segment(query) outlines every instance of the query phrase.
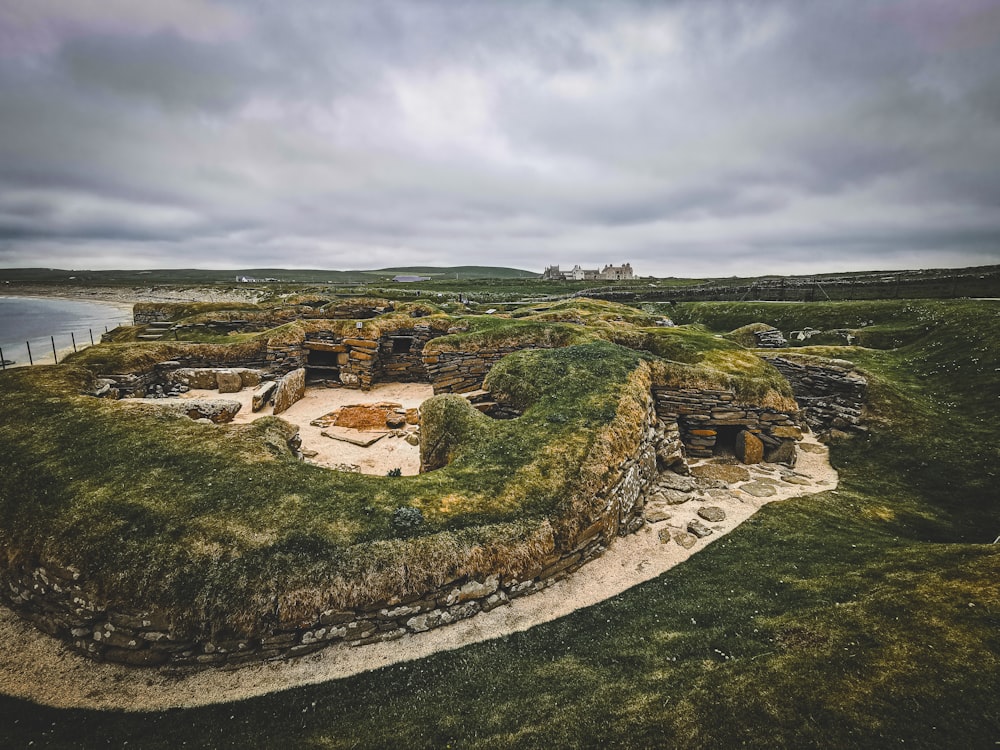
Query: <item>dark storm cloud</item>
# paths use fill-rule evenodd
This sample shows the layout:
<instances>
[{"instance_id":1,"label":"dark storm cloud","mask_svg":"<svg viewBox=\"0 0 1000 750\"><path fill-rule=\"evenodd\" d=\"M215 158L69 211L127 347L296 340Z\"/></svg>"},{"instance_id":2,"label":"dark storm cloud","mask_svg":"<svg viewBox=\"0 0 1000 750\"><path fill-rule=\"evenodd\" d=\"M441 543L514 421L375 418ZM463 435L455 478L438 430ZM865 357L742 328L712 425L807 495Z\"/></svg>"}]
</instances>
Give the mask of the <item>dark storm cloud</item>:
<instances>
[{"instance_id":1,"label":"dark storm cloud","mask_svg":"<svg viewBox=\"0 0 1000 750\"><path fill-rule=\"evenodd\" d=\"M1000 263L1000 178L994 166L1000 151L1000 13L990 0L925 0L869 2L515 2L224 3L207 0L165 0L151 5L117 1L20 0L0 12L0 265L139 266L357 266L484 263L540 269L547 263L594 265L629 260L643 273L686 275Z\"/></svg>"}]
</instances>

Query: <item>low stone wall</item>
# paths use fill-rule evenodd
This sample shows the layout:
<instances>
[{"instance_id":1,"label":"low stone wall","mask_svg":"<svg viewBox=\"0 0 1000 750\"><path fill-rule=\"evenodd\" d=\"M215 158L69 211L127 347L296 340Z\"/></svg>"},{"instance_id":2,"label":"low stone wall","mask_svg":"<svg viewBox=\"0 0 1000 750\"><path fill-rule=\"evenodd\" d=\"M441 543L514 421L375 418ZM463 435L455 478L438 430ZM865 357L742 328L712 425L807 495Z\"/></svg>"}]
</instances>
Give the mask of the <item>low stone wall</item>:
<instances>
[{"instance_id":1,"label":"low stone wall","mask_svg":"<svg viewBox=\"0 0 1000 750\"><path fill-rule=\"evenodd\" d=\"M852 362L814 357L764 356L765 360L771 364L791 383L794 395L802 410L803 420L815 431L861 429L865 403L867 399L867 379L855 370Z\"/></svg>"},{"instance_id":2,"label":"low stone wall","mask_svg":"<svg viewBox=\"0 0 1000 750\"><path fill-rule=\"evenodd\" d=\"M509 354L527 349L514 346L465 352L459 351L435 352L424 356L423 360L426 370L427 378L432 385L435 394L448 393L465 393L481 389L486 376L498 361Z\"/></svg>"},{"instance_id":3,"label":"low stone wall","mask_svg":"<svg viewBox=\"0 0 1000 750\"><path fill-rule=\"evenodd\" d=\"M406 634L422 632L474 616L543 589L568 576L603 553L616 537L641 529L646 498L657 476L657 465L681 461L678 429L673 420L660 420L650 396L635 452L615 467L605 487L596 488L594 497L602 511L561 550L535 561L534 566L513 576L485 575L479 578L458 578L419 595L379 602L355 609L319 611L314 621L269 631L253 639L218 642L198 642L175 629L164 614L125 608L110 609L92 599L78 569L49 565L26 566L6 577L1 594L17 611L45 632L65 640L73 649L95 659L132 665L234 665L300 656L334 643L360 645L396 639Z\"/></svg>"},{"instance_id":4,"label":"low stone wall","mask_svg":"<svg viewBox=\"0 0 1000 750\"><path fill-rule=\"evenodd\" d=\"M788 462L789 449L801 435L796 414L776 411L768 408L736 403L735 393L724 390L706 390L655 388L657 414L664 420L676 420L687 455L691 457L711 457L714 453L721 428L741 427L754 434L764 443L767 460Z\"/></svg>"}]
</instances>

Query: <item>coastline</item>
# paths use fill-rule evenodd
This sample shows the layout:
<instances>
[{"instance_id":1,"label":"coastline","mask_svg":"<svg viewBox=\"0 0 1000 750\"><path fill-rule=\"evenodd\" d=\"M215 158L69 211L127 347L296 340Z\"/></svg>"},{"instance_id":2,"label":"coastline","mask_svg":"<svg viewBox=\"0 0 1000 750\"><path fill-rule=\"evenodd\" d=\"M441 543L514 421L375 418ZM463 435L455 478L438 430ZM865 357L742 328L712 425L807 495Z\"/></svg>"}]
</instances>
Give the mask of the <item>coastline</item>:
<instances>
[{"instance_id":1,"label":"coastline","mask_svg":"<svg viewBox=\"0 0 1000 750\"><path fill-rule=\"evenodd\" d=\"M129 308L129 315L133 305L140 302L241 302L255 301L261 295L261 290L250 288L238 291L220 290L203 287L168 288L152 286L144 287L71 286L36 284L0 284L0 296L8 296L49 299L56 298L79 301L107 303Z\"/></svg>"},{"instance_id":2,"label":"coastline","mask_svg":"<svg viewBox=\"0 0 1000 750\"><path fill-rule=\"evenodd\" d=\"M670 519L649 523L635 534L617 539L607 552L568 577L535 594L512 600L509 604L444 627L390 641L362 646L333 646L297 659L249 665L233 670L142 669L92 661L68 649L62 642L37 630L5 606L0 607L0 693L54 707L136 712L195 707L242 700L302 686L324 683L520 632L597 604L664 573L728 534L769 503L837 489L839 476L829 463L828 450L810 434L800 444L812 444L800 453L795 473L808 480L808 485L777 482L775 496L760 498L731 486L727 495L673 507ZM725 509L725 520L711 524L712 535L698 540L690 550L671 541L661 542L660 533L682 529L702 501ZM773 477L774 468L747 466L754 478Z\"/></svg>"}]
</instances>

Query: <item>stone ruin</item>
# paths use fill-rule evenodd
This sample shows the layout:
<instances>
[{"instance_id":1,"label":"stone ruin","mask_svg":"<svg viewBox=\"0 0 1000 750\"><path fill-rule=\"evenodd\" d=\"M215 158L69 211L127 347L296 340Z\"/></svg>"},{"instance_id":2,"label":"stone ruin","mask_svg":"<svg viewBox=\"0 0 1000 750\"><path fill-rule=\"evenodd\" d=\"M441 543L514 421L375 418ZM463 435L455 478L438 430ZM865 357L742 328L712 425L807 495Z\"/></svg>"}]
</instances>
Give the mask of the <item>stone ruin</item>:
<instances>
[{"instance_id":1,"label":"stone ruin","mask_svg":"<svg viewBox=\"0 0 1000 750\"><path fill-rule=\"evenodd\" d=\"M116 608L86 598L79 569L42 564L5 583L6 598L44 631L65 637L74 649L98 659L136 665L231 665L304 655L333 643L367 644L395 639L464 619L552 585L603 553L616 536L635 532L647 522L644 512L649 497L665 491L664 478L687 474L687 459L719 457L751 465L764 461L794 466L802 430L860 429L867 382L847 362L764 355L791 383L802 412L785 412L738 402L735 392L727 390L654 387L648 394L645 415L629 456L614 468L612 483L594 490L604 499L604 512L565 548L515 576L490 575L479 579L457 579L430 590L349 610L323 611L314 620L234 642L192 642L173 632L167 619L155 612ZM519 412L495 400L482 384L495 362L518 348L509 346L444 351L433 348L432 341L449 331L418 324L371 338L316 332L297 343L276 346L241 363L172 360L159 363L149 373L115 376L102 384L103 396L165 396L190 388L215 387L222 393L254 387L254 410L272 402L276 415L302 397L308 382L332 382L342 387L365 389L380 381L431 382L435 393L464 393L478 410L498 418L515 418ZM702 532L694 521L677 543L688 547ZM389 409L393 417L412 424L413 415ZM699 510L701 517L711 522L713 508Z\"/></svg>"}]
</instances>

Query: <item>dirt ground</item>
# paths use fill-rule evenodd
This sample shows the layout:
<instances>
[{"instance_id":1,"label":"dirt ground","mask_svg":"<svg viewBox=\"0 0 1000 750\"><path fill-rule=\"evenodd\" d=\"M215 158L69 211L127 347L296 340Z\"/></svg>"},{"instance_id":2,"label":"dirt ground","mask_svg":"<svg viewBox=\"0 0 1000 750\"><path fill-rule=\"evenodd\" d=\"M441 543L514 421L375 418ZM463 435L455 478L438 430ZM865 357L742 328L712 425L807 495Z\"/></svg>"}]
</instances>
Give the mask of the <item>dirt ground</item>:
<instances>
[{"instance_id":1,"label":"dirt ground","mask_svg":"<svg viewBox=\"0 0 1000 750\"><path fill-rule=\"evenodd\" d=\"M391 432L367 448L323 436L323 432L331 433L330 427L311 425L312 421L333 411L350 405L389 402L399 403L403 409L416 408L433 394L432 385L420 383L387 383L377 385L367 392L346 388L308 387L304 398L294 404L279 416L299 427L303 451L309 454L316 452L306 460L326 467L384 476L390 470L400 467L402 475L416 475L419 471L419 447L408 443L404 438L394 436ZM237 393L223 394L210 390L190 390L180 398L221 398L239 400L242 406L232 423L248 423L263 416L271 415L273 411L271 405L255 413L251 411L252 389L246 388Z\"/></svg>"},{"instance_id":2,"label":"dirt ground","mask_svg":"<svg viewBox=\"0 0 1000 750\"><path fill-rule=\"evenodd\" d=\"M599 602L656 577L721 538L768 503L836 488L838 480L825 448L807 434L794 473L773 465L748 466L750 481L711 491L710 498L698 498L669 508L669 518L649 523L638 533L618 539L605 554L567 578L534 595L519 598L506 605L455 624L388 642L359 647L334 646L298 659L246 667L235 671L213 670L181 674L92 662L28 625L8 609L0 607L0 692L52 706L140 711L193 706L240 700L301 685L325 682L525 630ZM332 389L327 392L314 391L285 415L290 419L300 414L304 430L308 420L341 404L358 401L359 392ZM684 530L706 504L724 510L725 520L705 523L713 534L695 541L690 550L673 541L673 536ZM385 387L401 389L367 394L379 400L422 400L426 392L407 385ZM771 497L758 498L740 486L758 490L763 483L776 491ZM398 463L402 454L394 450L379 462ZM325 460L343 462L345 453L327 453ZM309 442L322 445L325 438L310 435Z\"/></svg>"}]
</instances>

